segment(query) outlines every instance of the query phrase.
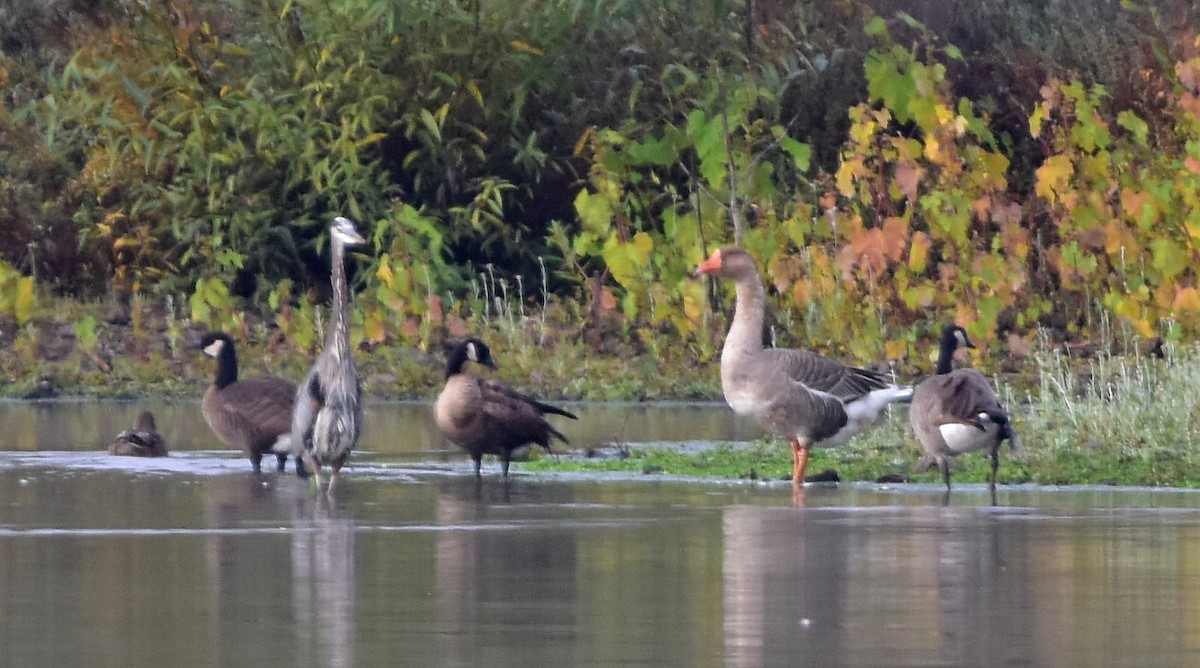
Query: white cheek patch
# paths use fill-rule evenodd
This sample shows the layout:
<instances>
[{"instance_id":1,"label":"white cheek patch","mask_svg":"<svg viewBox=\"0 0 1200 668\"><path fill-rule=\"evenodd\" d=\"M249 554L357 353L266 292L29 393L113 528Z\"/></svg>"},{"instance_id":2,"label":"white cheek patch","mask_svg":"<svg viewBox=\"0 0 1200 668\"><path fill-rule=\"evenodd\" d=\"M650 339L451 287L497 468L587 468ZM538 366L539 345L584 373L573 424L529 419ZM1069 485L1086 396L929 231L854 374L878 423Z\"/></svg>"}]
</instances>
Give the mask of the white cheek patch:
<instances>
[{"instance_id":1,"label":"white cheek patch","mask_svg":"<svg viewBox=\"0 0 1200 668\"><path fill-rule=\"evenodd\" d=\"M219 339L214 341L204 348L203 347L203 352L208 355L213 357L217 357L224 346L224 342Z\"/></svg>"},{"instance_id":2,"label":"white cheek patch","mask_svg":"<svg viewBox=\"0 0 1200 668\"><path fill-rule=\"evenodd\" d=\"M466 352L468 360L478 363L479 362L477 348L473 342L468 342L466 346Z\"/></svg>"}]
</instances>

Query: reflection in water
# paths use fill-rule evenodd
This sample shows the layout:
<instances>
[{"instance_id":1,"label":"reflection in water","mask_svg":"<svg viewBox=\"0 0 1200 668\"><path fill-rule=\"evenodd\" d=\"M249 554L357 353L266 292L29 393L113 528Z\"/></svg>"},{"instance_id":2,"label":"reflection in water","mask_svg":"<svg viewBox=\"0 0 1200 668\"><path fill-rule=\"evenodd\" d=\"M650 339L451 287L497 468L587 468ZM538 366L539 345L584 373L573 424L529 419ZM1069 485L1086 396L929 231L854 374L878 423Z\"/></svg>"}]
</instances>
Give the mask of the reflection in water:
<instances>
[{"instance_id":1,"label":"reflection in water","mask_svg":"<svg viewBox=\"0 0 1200 668\"><path fill-rule=\"evenodd\" d=\"M312 502L297 501L292 536L292 575L296 646L300 655L306 661L293 665L306 665L344 667L353 665L355 582L355 525L353 520L338 517L336 510L323 499Z\"/></svg>"},{"instance_id":2,"label":"reflection in water","mask_svg":"<svg viewBox=\"0 0 1200 668\"><path fill-rule=\"evenodd\" d=\"M520 476L510 485L445 471L413 472L377 454L371 476L357 476L336 508L328 508L302 480L270 473L259 476L210 456L171 457L178 469L148 470L92 452L0 453L0 665L30 667L74 665L189 665L231 668L283 665L685 665L909 665L960 666L1025 665L1200 665L1200 494L1185 491L1004 489L1001 508L990 508L982 486L956 488L950 506L941 506L939 486L809 488L806 509L791 508L786 485L714 484Z\"/></svg>"},{"instance_id":3,"label":"reflection in water","mask_svg":"<svg viewBox=\"0 0 1200 668\"><path fill-rule=\"evenodd\" d=\"M438 619L436 627L439 665L480 666L504 663L503 656L529 657L528 665L573 665L572 654L560 650L531 647L516 651L500 649L531 635L554 629L571 629L575 623L572 602L577 598L574 589L575 541L560 531L549 531L504 518L513 492L508 484L497 481L461 481L441 486L435 498L434 517L437 527L434 550ZM517 491L524 503L537 503L527 488Z\"/></svg>"}]
</instances>

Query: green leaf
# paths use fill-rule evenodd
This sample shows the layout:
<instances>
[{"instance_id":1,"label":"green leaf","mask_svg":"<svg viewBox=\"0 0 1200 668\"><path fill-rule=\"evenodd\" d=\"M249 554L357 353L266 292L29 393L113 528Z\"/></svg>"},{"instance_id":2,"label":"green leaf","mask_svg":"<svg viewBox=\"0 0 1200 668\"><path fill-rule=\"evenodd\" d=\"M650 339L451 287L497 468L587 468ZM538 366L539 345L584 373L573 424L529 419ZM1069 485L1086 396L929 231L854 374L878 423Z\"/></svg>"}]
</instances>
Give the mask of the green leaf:
<instances>
[{"instance_id":1,"label":"green leaf","mask_svg":"<svg viewBox=\"0 0 1200 668\"><path fill-rule=\"evenodd\" d=\"M1153 258L1153 266L1161 272L1164 279L1171 279L1177 277L1188 268L1188 253L1180 244L1173 240L1160 238L1150 242Z\"/></svg>"},{"instance_id":2,"label":"green leaf","mask_svg":"<svg viewBox=\"0 0 1200 668\"><path fill-rule=\"evenodd\" d=\"M867 35L873 37L877 37L886 36L888 33L886 21L882 17L874 16L868 21L864 27L864 30Z\"/></svg>"},{"instance_id":3,"label":"green leaf","mask_svg":"<svg viewBox=\"0 0 1200 668\"><path fill-rule=\"evenodd\" d=\"M780 146L792 157L797 168L801 171L808 171L811 159L811 147L809 144L800 142L788 137L784 137L780 139Z\"/></svg>"},{"instance_id":4,"label":"green leaf","mask_svg":"<svg viewBox=\"0 0 1200 668\"><path fill-rule=\"evenodd\" d=\"M422 108L419 113L422 122L431 135L440 143L442 140L440 128L433 114L426 109Z\"/></svg>"}]
</instances>

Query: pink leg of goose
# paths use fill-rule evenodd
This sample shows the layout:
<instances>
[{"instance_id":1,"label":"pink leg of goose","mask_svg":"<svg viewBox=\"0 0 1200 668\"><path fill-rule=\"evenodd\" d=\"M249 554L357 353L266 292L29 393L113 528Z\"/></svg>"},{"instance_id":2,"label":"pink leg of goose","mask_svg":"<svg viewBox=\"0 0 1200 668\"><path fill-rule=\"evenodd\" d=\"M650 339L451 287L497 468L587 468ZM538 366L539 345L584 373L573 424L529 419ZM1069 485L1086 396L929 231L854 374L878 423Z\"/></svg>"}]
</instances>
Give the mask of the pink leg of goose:
<instances>
[{"instance_id":1,"label":"pink leg of goose","mask_svg":"<svg viewBox=\"0 0 1200 668\"><path fill-rule=\"evenodd\" d=\"M809 454L810 443L806 439L792 438L791 442L794 460L793 465L793 472L792 479L794 484L803 484L805 479L805 475Z\"/></svg>"}]
</instances>

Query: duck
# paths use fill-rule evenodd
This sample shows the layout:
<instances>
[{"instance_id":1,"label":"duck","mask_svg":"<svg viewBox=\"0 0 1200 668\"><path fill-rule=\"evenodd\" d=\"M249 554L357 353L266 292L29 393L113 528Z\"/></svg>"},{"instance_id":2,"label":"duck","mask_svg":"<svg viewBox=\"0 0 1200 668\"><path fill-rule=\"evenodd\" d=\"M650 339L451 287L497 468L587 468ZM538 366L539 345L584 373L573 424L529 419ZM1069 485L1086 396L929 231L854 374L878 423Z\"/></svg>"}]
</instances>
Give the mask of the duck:
<instances>
[{"instance_id":1,"label":"duck","mask_svg":"<svg viewBox=\"0 0 1200 668\"><path fill-rule=\"evenodd\" d=\"M226 332L209 332L203 335L197 347L217 361L216 371L212 382L205 391L201 407L204 420L219 440L227 446L242 450L249 459L255 472L261 472L261 460L266 453L273 453L277 460L277 470L284 471L290 447L291 416L297 385L286 379L272 375L265 375L239 380L234 340ZM303 464L297 459L297 474L304 475Z\"/></svg>"},{"instance_id":2,"label":"duck","mask_svg":"<svg viewBox=\"0 0 1200 668\"><path fill-rule=\"evenodd\" d=\"M363 419L360 382L351 349L349 327L349 294L344 264L346 248L367 243L350 219L337 215L330 226L331 252L331 283L333 298L329 327L323 349L296 392L289 430L294 435L293 449L301 455L312 470L317 488L321 486L321 473L323 466L329 465L330 471L326 493L331 500L338 476L361 435Z\"/></svg>"},{"instance_id":3,"label":"duck","mask_svg":"<svg viewBox=\"0 0 1200 668\"><path fill-rule=\"evenodd\" d=\"M1017 438L1008 413L1001 404L987 379L976 370L967 368L953 369L953 357L958 348L975 348L963 327L953 323L943 326L936 373L917 385L912 398L909 416L912 429L927 453L917 467L918 472L935 464L940 468L947 495L951 489L949 459L971 451L987 449L991 463L989 489L994 498L1000 445L1007 439L1014 450L1017 446Z\"/></svg>"},{"instance_id":4,"label":"duck","mask_svg":"<svg viewBox=\"0 0 1200 668\"><path fill-rule=\"evenodd\" d=\"M164 457L169 454L163 438L157 431L154 416L150 411L142 411L138 416L135 423L134 429L121 431L108 447L108 453L112 455L150 457Z\"/></svg>"},{"instance_id":5,"label":"duck","mask_svg":"<svg viewBox=\"0 0 1200 668\"><path fill-rule=\"evenodd\" d=\"M798 488L804 484L810 448L841 445L877 423L889 403L909 401L914 390L890 382L878 372L846 364L808 350L764 347L762 342L765 302L765 288L755 262L748 253L738 247L725 247L716 250L697 267L695 275L731 280L736 288L735 311L721 352L720 371L721 385L725 401L735 413L751 418L767 431L789 439L793 455L792 483Z\"/></svg>"},{"instance_id":6,"label":"duck","mask_svg":"<svg viewBox=\"0 0 1200 668\"><path fill-rule=\"evenodd\" d=\"M548 422L544 416L552 414L578 420L576 415L516 390L497 380L484 380L465 373L464 367L469 361L493 369L498 368L487 345L478 338L470 337L448 348L445 384L434 404L434 416L437 427L446 438L468 452L473 460L476 479L481 478L481 464L484 453L500 457L502 476L507 481L513 451L527 444L536 444L551 453L552 438L568 444L568 438Z\"/></svg>"}]
</instances>

